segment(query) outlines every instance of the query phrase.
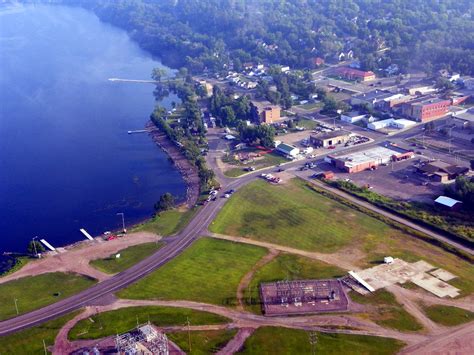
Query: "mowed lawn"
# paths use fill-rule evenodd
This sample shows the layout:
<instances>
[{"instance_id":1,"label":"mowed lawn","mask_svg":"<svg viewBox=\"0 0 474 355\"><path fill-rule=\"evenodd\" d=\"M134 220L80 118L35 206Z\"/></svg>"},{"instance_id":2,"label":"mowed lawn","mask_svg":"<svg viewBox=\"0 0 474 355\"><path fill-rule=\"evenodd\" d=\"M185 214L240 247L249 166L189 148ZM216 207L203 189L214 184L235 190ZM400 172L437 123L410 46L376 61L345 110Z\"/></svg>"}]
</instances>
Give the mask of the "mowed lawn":
<instances>
[{"instance_id":1,"label":"mowed lawn","mask_svg":"<svg viewBox=\"0 0 474 355\"><path fill-rule=\"evenodd\" d=\"M118 297L133 299L157 299L190 300L216 304L235 305L236 290L241 279L266 253L266 249L254 246L207 238L202 238L197 241L180 255L148 276L118 293Z\"/></svg>"},{"instance_id":2,"label":"mowed lawn","mask_svg":"<svg viewBox=\"0 0 474 355\"><path fill-rule=\"evenodd\" d=\"M247 308L255 313L260 314L261 312L259 288L260 283L265 282L271 282L285 280L323 279L343 276L346 272L336 266L333 266L320 261L314 260L300 256L291 254L281 254L258 270L255 273L248 287L245 291L244 300Z\"/></svg>"},{"instance_id":3,"label":"mowed lawn","mask_svg":"<svg viewBox=\"0 0 474 355\"><path fill-rule=\"evenodd\" d=\"M46 347L54 345L55 338L62 327L79 312L75 312L56 319L48 321L38 326L23 330L10 335L0 337L0 354L43 354L44 352L43 340Z\"/></svg>"},{"instance_id":4,"label":"mowed lawn","mask_svg":"<svg viewBox=\"0 0 474 355\"><path fill-rule=\"evenodd\" d=\"M455 326L472 321L474 320L474 313L463 309L451 306L437 305L433 305L429 306L423 306L423 309L427 316L433 321L439 324L446 326Z\"/></svg>"},{"instance_id":5,"label":"mowed lawn","mask_svg":"<svg viewBox=\"0 0 474 355\"><path fill-rule=\"evenodd\" d=\"M194 208L189 210L182 210L176 209L162 212L148 221L136 227L133 231L146 231L150 232L155 233L162 236L168 236L177 233L187 225L190 220L194 215L197 212L198 208Z\"/></svg>"},{"instance_id":6,"label":"mowed lawn","mask_svg":"<svg viewBox=\"0 0 474 355\"><path fill-rule=\"evenodd\" d=\"M192 331L189 335L188 332L175 332L167 334L168 338L181 348L186 354L197 355L204 355L216 353L221 349L234 337L237 332L235 329L229 329L225 330ZM191 345L191 349L189 349L189 344Z\"/></svg>"},{"instance_id":7,"label":"mowed lawn","mask_svg":"<svg viewBox=\"0 0 474 355\"><path fill-rule=\"evenodd\" d=\"M149 321L155 325L160 327L171 326L183 326L189 319L190 325L209 325L229 323L231 320L218 315L206 312L188 309L172 307L142 306L144 307L129 307L101 313L80 321L70 330L68 337L70 340L87 339L96 339L125 332L136 327L137 321L141 324Z\"/></svg>"},{"instance_id":8,"label":"mowed lawn","mask_svg":"<svg viewBox=\"0 0 474 355\"><path fill-rule=\"evenodd\" d=\"M18 310L20 314L28 312L48 305L79 292L95 284L96 280L91 278L76 274L55 272L56 273L49 273L36 276L26 277L0 284L0 320L11 318L17 315L14 300L16 299Z\"/></svg>"},{"instance_id":9,"label":"mowed lawn","mask_svg":"<svg viewBox=\"0 0 474 355\"><path fill-rule=\"evenodd\" d=\"M106 273L113 274L118 273L130 267L154 253L164 245L163 243L155 243L146 243L129 247L119 251L118 253L113 254L106 258L93 260L90 263L90 265L101 271ZM116 254L120 254L120 258L116 258Z\"/></svg>"},{"instance_id":10,"label":"mowed lawn","mask_svg":"<svg viewBox=\"0 0 474 355\"><path fill-rule=\"evenodd\" d=\"M254 239L293 247L306 250L332 253L345 246L378 235L385 235L390 232L390 228L377 220L327 198L310 190L301 180L293 179L282 185L273 185L261 180L248 184L230 198L210 227L213 232L230 235L248 237Z\"/></svg>"},{"instance_id":11,"label":"mowed lawn","mask_svg":"<svg viewBox=\"0 0 474 355\"><path fill-rule=\"evenodd\" d=\"M368 355L372 354L377 355L381 355L396 354L405 344L395 339L367 336L339 334L315 333L317 342L314 346L314 353L310 341L310 333L303 330L291 329L276 327L263 327L257 329L245 342L243 348L238 354L272 355L295 354L343 354L347 355L352 354L357 355L361 354Z\"/></svg>"}]
</instances>

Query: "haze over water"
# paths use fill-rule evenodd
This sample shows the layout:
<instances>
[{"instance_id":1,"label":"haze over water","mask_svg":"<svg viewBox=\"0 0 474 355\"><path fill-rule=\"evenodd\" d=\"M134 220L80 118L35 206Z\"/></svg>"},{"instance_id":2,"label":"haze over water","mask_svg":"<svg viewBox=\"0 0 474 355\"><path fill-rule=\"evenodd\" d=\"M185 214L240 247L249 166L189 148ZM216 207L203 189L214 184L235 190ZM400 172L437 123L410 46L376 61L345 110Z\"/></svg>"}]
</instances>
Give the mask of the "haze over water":
<instances>
[{"instance_id":1,"label":"haze over water","mask_svg":"<svg viewBox=\"0 0 474 355\"><path fill-rule=\"evenodd\" d=\"M181 176L146 134L127 135L127 130L143 128L154 106L153 86L148 84L114 83L106 79L113 77L149 80L152 68L161 65L135 44L124 31L103 23L93 13L77 8L46 6L29 6L14 9L0 8L0 254L4 251L24 251L29 240L37 235L57 246L84 239L78 228L85 228L93 235L121 226L121 218L115 214L124 211L127 223L134 222L152 215L154 204L162 193L169 191L176 195L185 196L185 186Z\"/></svg>"}]
</instances>

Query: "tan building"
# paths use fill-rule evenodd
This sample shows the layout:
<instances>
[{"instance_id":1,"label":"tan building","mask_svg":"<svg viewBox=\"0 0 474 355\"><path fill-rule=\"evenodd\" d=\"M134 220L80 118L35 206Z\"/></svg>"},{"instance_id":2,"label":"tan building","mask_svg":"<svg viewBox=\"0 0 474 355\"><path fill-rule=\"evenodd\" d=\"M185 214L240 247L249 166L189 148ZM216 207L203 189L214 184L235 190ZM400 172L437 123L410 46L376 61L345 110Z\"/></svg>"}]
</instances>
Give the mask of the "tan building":
<instances>
[{"instance_id":1,"label":"tan building","mask_svg":"<svg viewBox=\"0 0 474 355\"><path fill-rule=\"evenodd\" d=\"M281 110L278 106L267 106L260 110L259 114L261 123L267 124L271 124L280 120L280 116Z\"/></svg>"},{"instance_id":2,"label":"tan building","mask_svg":"<svg viewBox=\"0 0 474 355\"><path fill-rule=\"evenodd\" d=\"M310 137L310 141L313 146L318 147L329 147L337 144L341 144L345 143L349 140L350 136L350 131L340 130L339 131L335 131L314 135L312 134Z\"/></svg>"}]
</instances>

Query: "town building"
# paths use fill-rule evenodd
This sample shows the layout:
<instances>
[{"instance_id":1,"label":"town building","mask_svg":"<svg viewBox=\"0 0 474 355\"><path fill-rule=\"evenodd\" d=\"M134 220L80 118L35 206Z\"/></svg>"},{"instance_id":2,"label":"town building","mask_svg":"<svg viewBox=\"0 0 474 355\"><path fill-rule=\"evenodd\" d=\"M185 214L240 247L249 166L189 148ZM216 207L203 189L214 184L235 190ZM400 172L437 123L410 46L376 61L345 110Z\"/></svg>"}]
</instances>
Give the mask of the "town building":
<instances>
[{"instance_id":1,"label":"town building","mask_svg":"<svg viewBox=\"0 0 474 355\"><path fill-rule=\"evenodd\" d=\"M346 67L339 67L335 69L335 74L346 79L360 81L364 82L368 81L375 80L376 76L374 75L376 74L371 71L364 71L352 68Z\"/></svg>"},{"instance_id":2,"label":"town building","mask_svg":"<svg viewBox=\"0 0 474 355\"><path fill-rule=\"evenodd\" d=\"M338 144L344 144L349 140L350 136L350 132L343 130L333 131L324 133L316 134L310 134L310 142L313 146L318 147L322 147L326 148Z\"/></svg>"},{"instance_id":3,"label":"town building","mask_svg":"<svg viewBox=\"0 0 474 355\"><path fill-rule=\"evenodd\" d=\"M370 108L375 108L378 103L384 103L384 100L394 96L394 94L384 90L375 90L368 92L355 95L351 98L351 106L366 106Z\"/></svg>"},{"instance_id":4,"label":"town building","mask_svg":"<svg viewBox=\"0 0 474 355\"><path fill-rule=\"evenodd\" d=\"M328 160L337 168L349 173L355 173L370 169L374 169L381 165L412 158L414 155L413 151L406 150L395 146L388 146L386 147L381 146L354 153L328 156Z\"/></svg>"},{"instance_id":5,"label":"town building","mask_svg":"<svg viewBox=\"0 0 474 355\"><path fill-rule=\"evenodd\" d=\"M356 111L352 111L347 113L341 114L341 121L349 123L355 123L361 121L365 118L366 115L364 114L360 114L360 113Z\"/></svg>"},{"instance_id":6,"label":"town building","mask_svg":"<svg viewBox=\"0 0 474 355\"><path fill-rule=\"evenodd\" d=\"M453 116L453 121L456 127L463 129L474 129L474 108L469 108L471 109L466 109L456 112Z\"/></svg>"},{"instance_id":7,"label":"town building","mask_svg":"<svg viewBox=\"0 0 474 355\"><path fill-rule=\"evenodd\" d=\"M289 156L294 158L298 156L300 153L300 149L294 146L284 143L279 143L281 144L277 145L276 150L280 153L286 156Z\"/></svg>"},{"instance_id":8,"label":"town building","mask_svg":"<svg viewBox=\"0 0 474 355\"><path fill-rule=\"evenodd\" d=\"M319 57L315 57L317 58L314 58L313 62L316 67L318 67L322 65L324 65L325 62L323 58Z\"/></svg>"},{"instance_id":9,"label":"town building","mask_svg":"<svg viewBox=\"0 0 474 355\"><path fill-rule=\"evenodd\" d=\"M409 84L404 87L406 93L413 96L414 95L424 95L436 92L436 90L433 85L429 84L417 83L413 83L415 84Z\"/></svg>"},{"instance_id":10,"label":"town building","mask_svg":"<svg viewBox=\"0 0 474 355\"><path fill-rule=\"evenodd\" d=\"M431 162L427 162L417 167L418 172L425 176L427 178L433 181L444 183L448 183L452 181L458 177L466 174L469 172L469 168L450 164L439 160Z\"/></svg>"},{"instance_id":11,"label":"town building","mask_svg":"<svg viewBox=\"0 0 474 355\"><path fill-rule=\"evenodd\" d=\"M376 121L368 123L367 128L368 128L372 130L378 130L386 128L403 129L405 129L412 126L416 124L414 121L405 119L388 119L384 120Z\"/></svg>"},{"instance_id":12,"label":"town building","mask_svg":"<svg viewBox=\"0 0 474 355\"><path fill-rule=\"evenodd\" d=\"M401 104L401 112L404 116L417 120L415 121L424 122L445 116L449 112L449 108L451 105L451 100L444 99L433 97L428 98L420 98Z\"/></svg>"},{"instance_id":13,"label":"town building","mask_svg":"<svg viewBox=\"0 0 474 355\"><path fill-rule=\"evenodd\" d=\"M260 122L266 124L271 124L276 122L280 120L281 109L277 106L267 106L259 110Z\"/></svg>"}]
</instances>

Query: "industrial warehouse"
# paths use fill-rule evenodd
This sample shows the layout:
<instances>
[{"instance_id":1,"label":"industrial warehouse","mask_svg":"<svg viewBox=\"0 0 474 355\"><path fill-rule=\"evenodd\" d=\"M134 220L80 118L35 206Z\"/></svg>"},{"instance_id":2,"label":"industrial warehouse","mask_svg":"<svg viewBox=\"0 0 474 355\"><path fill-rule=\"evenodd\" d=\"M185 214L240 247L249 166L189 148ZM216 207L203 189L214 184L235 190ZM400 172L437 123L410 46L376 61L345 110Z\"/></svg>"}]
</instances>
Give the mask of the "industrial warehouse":
<instances>
[{"instance_id":1,"label":"industrial warehouse","mask_svg":"<svg viewBox=\"0 0 474 355\"><path fill-rule=\"evenodd\" d=\"M348 301L341 281L337 279L328 279L326 280L311 280L283 281L268 283L262 283L260 286L260 292L262 303L262 310L266 316L273 316L316 313L346 311L348 307Z\"/></svg>"},{"instance_id":2,"label":"industrial warehouse","mask_svg":"<svg viewBox=\"0 0 474 355\"><path fill-rule=\"evenodd\" d=\"M371 169L376 169L378 166L387 164L398 161L409 159L413 157L415 152L391 145L384 146L381 146L358 152L342 155L329 155L326 160L333 164L337 168L349 173L355 173Z\"/></svg>"}]
</instances>

